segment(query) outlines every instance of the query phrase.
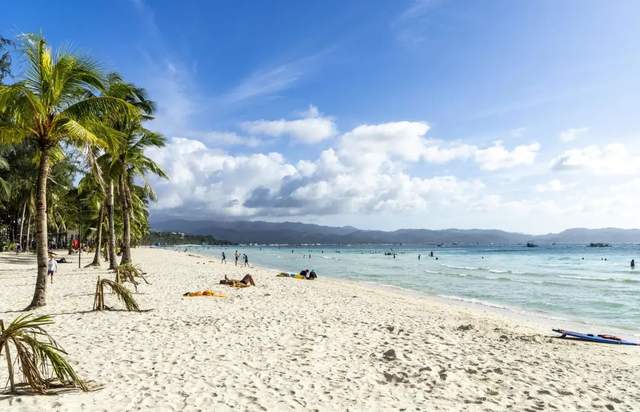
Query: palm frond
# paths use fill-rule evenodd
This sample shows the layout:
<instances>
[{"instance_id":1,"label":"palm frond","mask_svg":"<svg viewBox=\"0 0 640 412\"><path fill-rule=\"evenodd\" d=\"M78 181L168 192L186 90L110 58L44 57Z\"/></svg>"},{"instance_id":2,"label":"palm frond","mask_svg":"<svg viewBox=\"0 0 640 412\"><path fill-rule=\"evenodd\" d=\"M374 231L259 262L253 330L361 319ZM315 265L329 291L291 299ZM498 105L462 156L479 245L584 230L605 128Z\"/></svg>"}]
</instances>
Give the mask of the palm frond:
<instances>
[{"instance_id":1,"label":"palm frond","mask_svg":"<svg viewBox=\"0 0 640 412\"><path fill-rule=\"evenodd\" d=\"M83 120L87 119L94 120L97 118L114 122L123 122L134 121L138 119L138 112L135 107L121 98L109 96L94 96L86 98L71 105L64 110L63 114L78 120Z\"/></svg>"},{"instance_id":2,"label":"palm frond","mask_svg":"<svg viewBox=\"0 0 640 412\"><path fill-rule=\"evenodd\" d=\"M28 386L33 390L40 393L45 393L52 385L56 378L62 385L79 388L84 391L88 390L86 384L77 374L73 368L65 358L66 352L49 334L43 327L54 323L50 315L35 316L31 314L26 314L18 317L0 334L0 348L8 348L10 342L15 349L20 370Z\"/></svg>"},{"instance_id":3,"label":"palm frond","mask_svg":"<svg viewBox=\"0 0 640 412\"><path fill-rule=\"evenodd\" d=\"M141 278L146 284L150 284L144 276L142 270L138 267L130 263L120 264L116 269L116 282L121 283L129 282L133 284L136 290L139 283L136 279Z\"/></svg>"},{"instance_id":4,"label":"palm frond","mask_svg":"<svg viewBox=\"0 0 640 412\"><path fill-rule=\"evenodd\" d=\"M108 308L104 303L104 287L108 286L111 290L124 305L127 311L141 311L130 290L120 283L104 278L102 279L98 278L96 289L96 293L94 301L94 310L103 310Z\"/></svg>"}]
</instances>

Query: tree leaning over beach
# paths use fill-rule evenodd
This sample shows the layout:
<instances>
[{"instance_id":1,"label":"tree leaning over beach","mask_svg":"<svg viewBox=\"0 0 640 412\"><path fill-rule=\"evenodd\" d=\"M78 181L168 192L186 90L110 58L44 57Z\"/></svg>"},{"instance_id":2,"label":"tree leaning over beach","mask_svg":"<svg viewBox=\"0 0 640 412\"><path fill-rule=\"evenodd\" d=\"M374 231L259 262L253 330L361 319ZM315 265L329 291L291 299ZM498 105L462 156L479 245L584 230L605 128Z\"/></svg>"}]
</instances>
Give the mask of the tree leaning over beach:
<instances>
[{"instance_id":1,"label":"tree leaning over beach","mask_svg":"<svg viewBox=\"0 0 640 412\"><path fill-rule=\"evenodd\" d=\"M166 139L161 135L143 127L143 121L152 119L155 108L154 102L149 99L145 90L125 81L117 74L110 74L108 82L107 95L123 99L139 111L138 117L116 122L112 127L122 134L122 142L115 148L115 152L107 151L106 156L111 157L111 164L106 172L106 178L110 183L108 195L108 201L112 206L107 208L110 215L110 234L113 226L113 200L114 183L118 193L118 200L121 207L122 217L122 233L121 246L122 256L120 264L127 264L132 262L130 250L131 246L132 230L136 231L136 238L140 239L144 235L138 226L148 224L146 208L148 199L155 200L155 194L145 178L151 174L166 178L165 172L150 158L145 154L145 150L152 147L163 147ZM142 185L136 184L136 179L142 180Z\"/></svg>"},{"instance_id":2,"label":"tree leaning over beach","mask_svg":"<svg viewBox=\"0 0 640 412\"><path fill-rule=\"evenodd\" d=\"M47 185L52 158L63 153L62 144L85 148L97 146L109 146L106 141L116 137L104 123L121 119L127 121L137 117L139 112L124 100L117 97L101 95L104 89L104 78L99 67L91 60L60 49L55 55L43 37L36 35L24 35L21 40L27 66L24 79L9 85L0 85L0 111L3 121L0 127L0 144L15 144L26 141L33 141L37 149L38 167L36 194L37 279L33 298L26 310L46 305L46 279L48 248L47 203Z\"/></svg>"}]
</instances>

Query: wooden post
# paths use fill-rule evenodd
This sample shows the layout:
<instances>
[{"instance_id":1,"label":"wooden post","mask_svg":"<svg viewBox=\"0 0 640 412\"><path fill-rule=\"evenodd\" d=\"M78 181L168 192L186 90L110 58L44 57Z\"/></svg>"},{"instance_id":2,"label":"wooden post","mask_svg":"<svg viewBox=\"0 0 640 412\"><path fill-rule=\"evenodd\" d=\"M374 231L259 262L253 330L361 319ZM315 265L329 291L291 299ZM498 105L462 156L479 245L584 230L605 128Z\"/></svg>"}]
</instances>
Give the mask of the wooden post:
<instances>
[{"instance_id":1,"label":"wooden post","mask_svg":"<svg viewBox=\"0 0 640 412\"><path fill-rule=\"evenodd\" d=\"M6 354L8 370L10 383L11 393L15 393L14 373L13 368L8 342L6 341L5 340L4 346ZM4 333L4 324L2 320L0 320L0 334Z\"/></svg>"}]
</instances>

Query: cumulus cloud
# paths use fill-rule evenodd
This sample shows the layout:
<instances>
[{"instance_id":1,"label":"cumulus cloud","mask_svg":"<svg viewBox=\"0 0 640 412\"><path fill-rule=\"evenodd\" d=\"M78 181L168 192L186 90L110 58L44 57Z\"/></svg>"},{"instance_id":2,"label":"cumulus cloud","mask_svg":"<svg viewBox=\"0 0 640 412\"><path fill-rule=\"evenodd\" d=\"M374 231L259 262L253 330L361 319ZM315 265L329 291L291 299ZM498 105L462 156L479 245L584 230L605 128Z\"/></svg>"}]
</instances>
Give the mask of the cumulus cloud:
<instances>
[{"instance_id":1,"label":"cumulus cloud","mask_svg":"<svg viewBox=\"0 0 640 412\"><path fill-rule=\"evenodd\" d=\"M538 143L517 146L511 151L505 148L500 140L493 144L495 145L482 149L476 149L474 155L476 161L482 169L492 171L509 168L522 165L528 165L533 164L540 147Z\"/></svg>"},{"instance_id":2,"label":"cumulus cloud","mask_svg":"<svg viewBox=\"0 0 640 412\"><path fill-rule=\"evenodd\" d=\"M528 165L534 162L540 147L537 143L517 146L511 150L505 148L501 141L497 141L491 146L485 148L456 142L449 144L433 139L425 138L430 126L426 123L402 121L373 125L362 125L343 135L339 147L341 152L357 154L358 161L393 159L412 162L422 161L439 164L457 160L473 159L483 170L493 171L523 165Z\"/></svg>"},{"instance_id":3,"label":"cumulus cloud","mask_svg":"<svg viewBox=\"0 0 640 412\"><path fill-rule=\"evenodd\" d=\"M461 143L447 143L425 137L430 127L427 123L404 121L369 125L361 125L340 136L333 147L324 150L314 159L304 159L292 164L279 153L233 155L189 138L173 138L165 148L153 149L148 153L172 176L170 181L155 182L160 200L156 208L175 215L198 213L208 216L226 216L249 217L332 215L344 213L391 213L454 207L458 205L481 207L491 200L483 193L484 185L480 179L462 179L447 174L424 177L412 176L408 171L412 165L423 163L440 164L455 160L471 160L486 170L496 170L534 162L538 144L519 146L509 150L499 141L485 148ZM243 142L244 138L232 133L215 132L209 138L234 144ZM312 106L304 119L321 119L318 110ZM280 126L268 125L275 128L271 135L285 133ZM289 128L292 121L283 121Z\"/></svg>"},{"instance_id":4,"label":"cumulus cloud","mask_svg":"<svg viewBox=\"0 0 640 412\"><path fill-rule=\"evenodd\" d=\"M560 133L559 137L562 142L571 142L575 140L581 135L587 132L588 132L589 128L584 127L582 128L572 128L565 130Z\"/></svg>"},{"instance_id":5,"label":"cumulus cloud","mask_svg":"<svg viewBox=\"0 0 640 412\"><path fill-rule=\"evenodd\" d=\"M623 144L616 143L603 146L592 145L582 148L577 148L568 150L552 161L552 169L556 171L589 171L601 175L626 175L635 174L640 171L640 167L637 160L637 156L632 154Z\"/></svg>"},{"instance_id":6,"label":"cumulus cloud","mask_svg":"<svg viewBox=\"0 0 640 412\"><path fill-rule=\"evenodd\" d=\"M323 151L315 161L304 160L293 165L277 153L234 156L219 150L209 148L199 141L182 138L173 138L165 148L149 150L149 155L165 168L172 180L154 182L160 197L156 209L167 211L175 215L201 213L206 216L236 216L240 217L321 215L340 213L365 213L406 211L467 202L480 193L483 185L479 180L461 180L452 176L437 176L426 178L412 177L400 168L390 168L381 163L377 166L355 162L343 153L330 149Z\"/></svg>"},{"instance_id":7,"label":"cumulus cloud","mask_svg":"<svg viewBox=\"0 0 640 412\"><path fill-rule=\"evenodd\" d=\"M160 164L170 176L170 181L157 181L155 185L159 200L155 208L163 210L172 210L179 214L181 208L188 214L201 211L209 215L247 216L252 214L243 205L249 194L257 187L279 187L283 178L297 173L296 167L289 165L279 153L257 154L242 156L229 155L223 151L209 148L199 141L185 138L172 138L166 147L149 149L148 155Z\"/></svg>"},{"instance_id":8,"label":"cumulus cloud","mask_svg":"<svg viewBox=\"0 0 640 412\"><path fill-rule=\"evenodd\" d=\"M310 106L301 119L289 120L282 119L276 120L261 120L246 122L242 124L242 128L249 133L274 137L288 136L304 143L311 144L319 142L332 137L337 133L337 128L332 118L322 116L315 106Z\"/></svg>"}]
</instances>

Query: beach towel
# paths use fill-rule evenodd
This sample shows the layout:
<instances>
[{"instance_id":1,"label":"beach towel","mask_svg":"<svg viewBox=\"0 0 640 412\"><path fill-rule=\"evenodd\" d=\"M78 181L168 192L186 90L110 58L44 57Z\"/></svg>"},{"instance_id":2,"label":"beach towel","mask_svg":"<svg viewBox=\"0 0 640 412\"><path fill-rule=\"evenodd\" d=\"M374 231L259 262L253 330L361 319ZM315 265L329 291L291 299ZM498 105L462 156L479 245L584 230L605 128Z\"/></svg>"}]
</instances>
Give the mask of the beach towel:
<instances>
[{"instance_id":1,"label":"beach towel","mask_svg":"<svg viewBox=\"0 0 640 412\"><path fill-rule=\"evenodd\" d=\"M219 292L214 291L210 290L205 290L203 291L187 292L182 296L189 297L225 297L225 295Z\"/></svg>"}]
</instances>

